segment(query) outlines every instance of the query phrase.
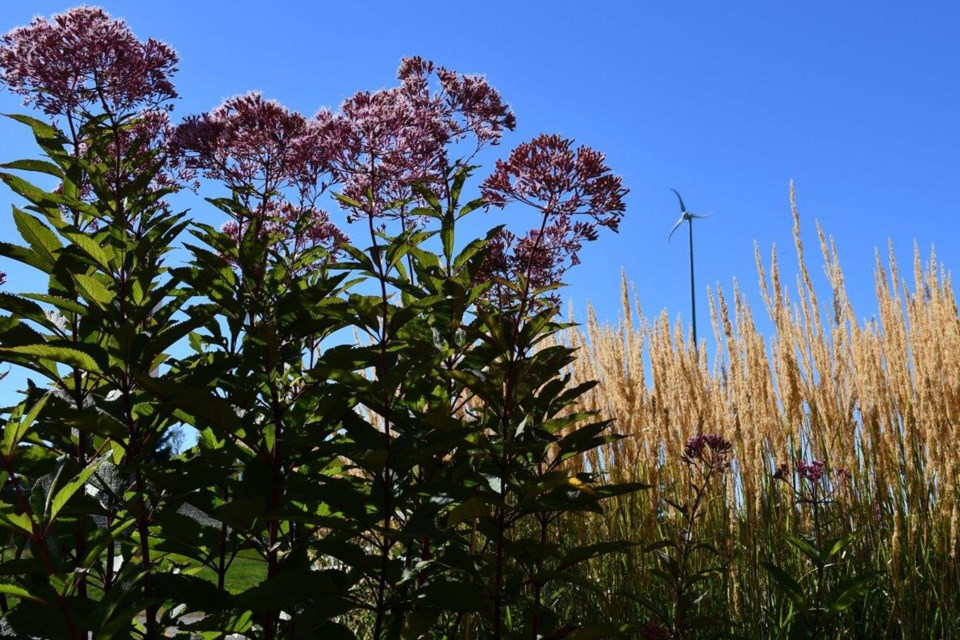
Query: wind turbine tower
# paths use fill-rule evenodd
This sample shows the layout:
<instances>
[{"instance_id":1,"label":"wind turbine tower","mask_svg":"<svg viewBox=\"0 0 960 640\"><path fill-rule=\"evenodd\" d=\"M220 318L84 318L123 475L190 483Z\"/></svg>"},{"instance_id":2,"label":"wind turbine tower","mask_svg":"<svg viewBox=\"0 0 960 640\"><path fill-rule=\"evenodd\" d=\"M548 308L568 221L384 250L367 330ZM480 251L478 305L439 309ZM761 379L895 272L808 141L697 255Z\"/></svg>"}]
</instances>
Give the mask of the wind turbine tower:
<instances>
[{"instance_id":1,"label":"wind turbine tower","mask_svg":"<svg viewBox=\"0 0 960 640\"><path fill-rule=\"evenodd\" d=\"M691 312L693 339L694 347L696 350L698 344L696 318L696 305L695 282L693 238L693 220L705 218L712 214L695 214L688 211L679 192L675 189L671 189L675 194L679 202L681 214L672 229L668 237L668 243L673 235L684 222L688 222L690 277Z\"/></svg>"}]
</instances>

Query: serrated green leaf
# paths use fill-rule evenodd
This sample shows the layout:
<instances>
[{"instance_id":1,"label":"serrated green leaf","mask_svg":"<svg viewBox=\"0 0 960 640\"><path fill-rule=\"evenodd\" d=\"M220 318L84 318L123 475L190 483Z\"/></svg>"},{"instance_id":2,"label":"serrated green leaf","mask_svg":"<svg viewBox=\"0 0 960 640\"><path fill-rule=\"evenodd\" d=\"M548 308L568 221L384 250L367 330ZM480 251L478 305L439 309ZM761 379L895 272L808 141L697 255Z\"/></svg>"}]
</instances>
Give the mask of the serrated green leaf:
<instances>
[{"instance_id":1,"label":"serrated green leaf","mask_svg":"<svg viewBox=\"0 0 960 640\"><path fill-rule=\"evenodd\" d=\"M203 389L148 376L134 374L139 384L157 394L168 406L173 411L190 425L200 429L207 423L225 433L233 435L242 429L242 423L233 406L228 402Z\"/></svg>"},{"instance_id":2,"label":"serrated green leaf","mask_svg":"<svg viewBox=\"0 0 960 640\"><path fill-rule=\"evenodd\" d=\"M0 355L7 354L17 354L34 357L60 363L93 373L103 373L93 357L77 349L67 347L42 344L34 344L0 348Z\"/></svg>"},{"instance_id":3,"label":"serrated green leaf","mask_svg":"<svg viewBox=\"0 0 960 640\"><path fill-rule=\"evenodd\" d=\"M31 248L4 242L0 242L0 256L12 259L35 268L42 271L47 272L51 269L54 263L54 259L45 251L41 252L36 251Z\"/></svg>"},{"instance_id":4,"label":"serrated green leaf","mask_svg":"<svg viewBox=\"0 0 960 640\"><path fill-rule=\"evenodd\" d=\"M868 573L854 577L839 584L825 599L825 607L832 614L840 613L848 608L867 593L872 582L876 580L881 574L881 572L868 572Z\"/></svg>"},{"instance_id":5,"label":"serrated green leaf","mask_svg":"<svg viewBox=\"0 0 960 640\"><path fill-rule=\"evenodd\" d=\"M56 165L47 161L30 159L12 161L8 163L0 164L0 168L37 172L47 174L62 180L63 174L60 168Z\"/></svg>"},{"instance_id":6,"label":"serrated green leaf","mask_svg":"<svg viewBox=\"0 0 960 640\"><path fill-rule=\"evenodd\" d=\"M560 562L559 569L563 570L590 559L597 557L614 553L625 553L631 548L638 545L636 542L622 541L614 541L602 542L572 549L566 554Z\"/></svg>"},{"instance_id":7,"label":"serrated green leaf","mask_svg":"<svg viewBox=\"0 0 960 640\"><path fill-rule=\"evenodd\" d=\"M13 215L16 227L23 238L33 250L48 258L52 263L55 253L62 248L62 244L53 231L34 216L27 213L18 207L13 207Z\"/></svg>"},{"instance_id":8,"label":"serrated green leaf","mask_svg":"<svg viewBox=\"0 0 960 640\"><path fill-rule=\"evenodd\" d=\"M6 514L0 513L0 521L9 528L11 528L21 535L33 536L33 523L29 516L25 514Z\"/></svg>"},{"instance_id":9,"label":"serrated green leaf","mask_svg":"<svg viewBox=\"0 0 960 640\"><path fill-rule=\"evenodd\" d=\"M816 565L822 564L821 555L818 549L811 544L808 540L797 536L787 535L785 537L788 542L812 561Z\"/></svg>"},{"instance_id":10,"label":"serrated green leaf","mask_svg":"<svg viewBox=\"0 0 960 640\"><path fill-rule=\"evenodd\" d=\"M84 298L102 309L106 309L113 301L115 297L114 293L95 276L80 274L72 274L80 293Z\"/></svg>"},{"instance_id":11,"label":"serrated green leaf","mask_svg":"<svg viewBox=\"0 0 960 640\"><path fill-rule=\"evenodd\" d=\"M110 257L105 249L101 247L99 243L83 233L69 231L63 230L63 235L73 242L80 250L98 266L106 272L110 272Z\"/></svg>"},{"instance_id":12,"label":"serrated green leaf","mask_svg":"<svg viewBox=\"0 0 960 640\"><path fill-rule=\"evenodd\" d=\"M559 636L567 640L603 640L616 637L617 635L632 631L630 625L614 623L603 623L605 624L592 625L578 629L570 633Z\"/></svg>"},{"instance_id":13,"label":"serrated green leaf","mask_svg":"<svg viewBox=\"0 0 960 640\"><path fill-rule=\"evenodd\" d=\"M452 509L447 517L447 522L448 526L453 526L468 520L482 517L487 514L488 510L487 506L484 500L478 496L469 498Z\"/></svg>"},{"instance_id":14,"label":"serrated green leaf","mask_svg":"<svg viewBox=\"0 0 960 640\"><path fill-rule=\"evenodd\" d=\"M56 140L63 141L64 137L62 133L48 122L23 114L2 114L6 117L26 125L32 129L35 137L39 140Z\"/></svg>"}]
</instances>

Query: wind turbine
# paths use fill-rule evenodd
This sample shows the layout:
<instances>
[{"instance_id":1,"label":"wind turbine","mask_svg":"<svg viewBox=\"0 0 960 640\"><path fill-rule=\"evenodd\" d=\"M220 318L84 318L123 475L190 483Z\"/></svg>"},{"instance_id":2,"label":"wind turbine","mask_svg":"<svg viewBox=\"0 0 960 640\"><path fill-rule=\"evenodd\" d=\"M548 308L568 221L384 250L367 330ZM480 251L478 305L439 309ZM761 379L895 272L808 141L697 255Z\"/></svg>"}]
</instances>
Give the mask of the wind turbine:
<instances>
[{"instance_id":1,"label":"wind turbine","mask_svg":"<svg viewBox=\"0 0 960 640\"><path fill-rule=\"evenodd\" d=\"M686 221L689 226L689 249L690 271L691 309L693 337L694 348L697 348L696 310L695 297L694 270L693 231L693 219L701 219L707 217L712 214L695 214L688 211L679 192L675 189L671 189L676 195L678 199L681 212L681 215L673 227L668 237L668 243L679 227Z\"/></svg>"}]
</instances>

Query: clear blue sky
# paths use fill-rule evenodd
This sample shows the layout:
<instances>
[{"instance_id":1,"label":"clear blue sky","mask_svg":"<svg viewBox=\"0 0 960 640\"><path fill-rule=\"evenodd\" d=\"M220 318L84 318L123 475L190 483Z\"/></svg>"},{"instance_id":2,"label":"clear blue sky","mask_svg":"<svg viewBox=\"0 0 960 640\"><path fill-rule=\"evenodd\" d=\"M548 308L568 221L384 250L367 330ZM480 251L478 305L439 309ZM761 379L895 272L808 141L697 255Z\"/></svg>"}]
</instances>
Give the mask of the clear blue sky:
<instances>
[{"instance_id":1,"label":"clear blue sky","mask_svg":"<svg viewBox=\"0 0 960 640\"><path fill-rule=\"evenodd\" d=\"M334 107L355 91L392 85L399 58L417 54L459 71L484 73L517 112L518 130L506 138L503 151L541 132L559 133L604 151L631 190L619 236L605 235L583 251L583 265L567 276L581 320L588 299L603 318L616 321L620 267L636 284L645 311L689 315L687 255L683 236L668 244L665 238L679 211L670 187L679 188L691 210L715 212L697 229L701 336L709 334L704 287L738 279L761 317L753 254L755 240L766 257L775 241L792 269L788 184L795 180L813 272L821 273L813 223L816 218L835 236L856 309L861 316L873 315L873 255L891 238L908 273L914 240L927 253L932 242L947 267L960 265L960 202L956 196L960 170L960 4L953 2L582 2L341 2L237 0L233 2L108 0L99 4L113 15L125 17L137 35L165 40L180 52L178 116L208 110L226 97L254 89L310 115L320 106ZM31 1L0 4L0 31L70 8L72 1ZM25 133L13 122L0 122L0 160L34 155ZM7 240L15 232L9 213L10 193L0 191L0 235ZM14 265L4 263L13 291L28 283ZM1 95L0 112L22 111L16 96ZM193 201L197 217L213 221L202 202ZM516 229L527 229L533 221L517 221Z\"/></svg>"}]
</instances>

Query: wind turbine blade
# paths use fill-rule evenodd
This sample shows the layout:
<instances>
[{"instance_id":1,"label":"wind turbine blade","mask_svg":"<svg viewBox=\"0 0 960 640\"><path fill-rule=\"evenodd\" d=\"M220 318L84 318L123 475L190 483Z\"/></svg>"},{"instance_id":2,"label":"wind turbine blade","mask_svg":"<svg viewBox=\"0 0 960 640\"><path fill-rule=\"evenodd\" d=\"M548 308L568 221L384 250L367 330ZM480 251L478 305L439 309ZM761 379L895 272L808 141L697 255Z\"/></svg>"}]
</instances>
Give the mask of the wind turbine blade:
<instances>
[{"instance_id":1,"label":"wind turbine blade","mask_svg":"<svg viewBox=\"0 0 960 640\"><path fill-rule=\"evenodd\" d=\"M685 213L686 212L686 208L681 196L680 196L679 192L675 189L671 188L671 189L676 195L679 201L680 209L681 209L681 213Z\"/></svg>"},{"instance_id":2,"label":"wind turbine blade","mask_svg":"<svg viewBox=\"0 0 960 640\"><path fill-rule=\"evenodd\" d=\"M670 232L668 236L668 241L669 243L672 237L672 236L677 229L682 225L685 220L686 219L682 216L680 217Z\"/></svg>"}]
</instances>

